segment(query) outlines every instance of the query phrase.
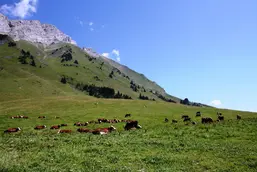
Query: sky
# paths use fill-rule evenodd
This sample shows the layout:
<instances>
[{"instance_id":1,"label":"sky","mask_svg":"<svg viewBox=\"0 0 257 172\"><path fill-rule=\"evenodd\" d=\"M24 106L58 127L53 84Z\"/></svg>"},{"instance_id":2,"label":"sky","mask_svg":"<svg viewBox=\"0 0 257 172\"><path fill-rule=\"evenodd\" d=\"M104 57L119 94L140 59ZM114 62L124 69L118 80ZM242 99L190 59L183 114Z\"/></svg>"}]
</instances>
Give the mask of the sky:
<instances>
[{"instance_id":1,"label":"sky","mask_svg":"<svg viewBox=\"0 0 257 172\"><path fill-rule=\"evenodd\" d=\"M80 47L90 47L99 53L109 57L124 65L129 67L156 82L170 94L182 98L187 98L191 101L205 103L216 107L257 112L257 0L182 0L178 1L174 0L83 0L0 0L0 11L12 19L20 19L39 20L43 23L48 23L54 25L75 40Z\"/></svg>"}]
</instances>

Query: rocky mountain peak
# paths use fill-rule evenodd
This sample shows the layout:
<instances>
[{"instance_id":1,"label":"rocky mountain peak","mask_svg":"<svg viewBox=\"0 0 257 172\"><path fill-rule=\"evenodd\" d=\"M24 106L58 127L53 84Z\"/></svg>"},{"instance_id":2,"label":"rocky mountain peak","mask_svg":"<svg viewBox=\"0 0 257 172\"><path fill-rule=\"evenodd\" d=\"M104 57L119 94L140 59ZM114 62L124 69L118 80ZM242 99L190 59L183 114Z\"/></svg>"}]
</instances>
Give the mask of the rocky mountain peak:
<instances>
[{"instance_id":1,"label":"rocky mountain peak","mask_svg":"<svg viewBox=\"0 0 257 172\"><path fill-rule=\"evenodd\" d=\"M40 43L47 46L48 45L62 42L65 43L69 43L77 45L76 44L76 42L70 37L62 32L54 26L49 24L41 24L40 21L36 20L8 20L8 18L2 14L0 12L0 34L6 34L11 37L14 41L23 40L25 40L34 43Z\"/></svg>"}]
</instances>

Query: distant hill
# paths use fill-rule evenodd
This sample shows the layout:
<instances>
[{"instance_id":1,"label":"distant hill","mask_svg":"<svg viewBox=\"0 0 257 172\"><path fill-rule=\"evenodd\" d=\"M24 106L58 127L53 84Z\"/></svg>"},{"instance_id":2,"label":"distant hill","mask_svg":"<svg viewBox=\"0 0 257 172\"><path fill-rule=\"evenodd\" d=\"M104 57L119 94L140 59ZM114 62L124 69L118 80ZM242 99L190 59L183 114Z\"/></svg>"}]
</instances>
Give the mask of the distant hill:
<instances>
[{"instance_id":1,"label":"distant hill","mask_svg":"<svg viewBox=\"0 0 257 172\"><path fill-rule=\"evenodd\" d=\"M154 101L164 101L174 103L182 103L184 104L182 100L174 96L168 94L159 85L133 70L110 59L103 56L99 55L91 49L87 48L81 48L75 45L73 40L68 36L64 34L52 25L42 24L38 21L10 21L4 16L0 14L0 20L4 21L0 27L0 91L1 99L8 97L22 96L26 97L54 95L65 95L84 94L101 98L139 99ZM48 29L44 29L44 33L39 33L36 28L43 28L47 26ZM189 105L203 106L200 104L186 103ZM30 37L27 37L27 31L31 32ZM55 34L59 35L55 40ZM25 28L24 32L20 31Z\"/></svg>"}]
</instances>

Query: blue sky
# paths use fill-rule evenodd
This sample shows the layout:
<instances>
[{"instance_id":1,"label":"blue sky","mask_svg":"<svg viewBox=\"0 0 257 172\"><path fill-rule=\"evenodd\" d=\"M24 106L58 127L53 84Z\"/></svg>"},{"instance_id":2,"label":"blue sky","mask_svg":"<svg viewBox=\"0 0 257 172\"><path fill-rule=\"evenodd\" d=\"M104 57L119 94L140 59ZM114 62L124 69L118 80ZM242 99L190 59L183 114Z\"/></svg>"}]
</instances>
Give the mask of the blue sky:
<instances>
[{"instance_id":1,"label":"blue sky","mask_svg":"<svg viewBox=\"0 0 257 172\"><path fill-rule=\"evenodd\" d=\"M99 53L105 53L114 58L119 55L121 63L143 74L160 85L170 94L182 98L188 97L192 101L212 104L218 107L253 111L257 111L257 0L183 0L179 1L171 0L105 0L78 0L74 1L62 0L1 0L0 4L2 11L5 3L5 12L11 19L15 18L36 19L44 23L53 24L65 33L69 35L81 46L91 47Z\"/></svg>"}]
</instances>

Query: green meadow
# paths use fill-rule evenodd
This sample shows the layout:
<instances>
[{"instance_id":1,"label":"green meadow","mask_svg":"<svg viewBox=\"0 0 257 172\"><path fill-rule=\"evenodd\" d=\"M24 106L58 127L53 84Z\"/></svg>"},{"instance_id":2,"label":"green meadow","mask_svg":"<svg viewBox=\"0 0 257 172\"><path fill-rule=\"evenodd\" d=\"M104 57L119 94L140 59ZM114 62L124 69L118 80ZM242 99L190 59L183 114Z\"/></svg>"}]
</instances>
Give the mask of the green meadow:
<instances>
[{"instance_id":1,"label":"green meadow","mask_svg":"<svg viewBox=\"0 0 257 172\"><path fill-rule=\"evenodd\" d=\"M0 171L59 171L156 171L239 171L257 171L257 113L243 112L211 108L204 108L187 106L170 103L138 100L127 100L99 99L86 96L50 96L44 97L8 100L0 102ZM124 123L113 124L118 130L107 135L93 135L89 133L78 133L74 123L79 121L84 122L104 117L110 119L116 118L123 119L126 113L132 113L131 119L138 120L143 129L132 131L124 131ZM216 112L222 112L225 118L224 122L202 125L199 117L195 117L196 111L201 111L202 116L217 119ZM57 134L57 130L53 131L49 129L51 125L57 125L65 122L68 126L63 128L73 130L72 134ZM181 118L181 114L188 114L198 125L185 125ZM20 127L21 131L17 133L6 134L2 132L10 127ZM91 124L87 128L107 127L111 124ZM26 115L30 119L10 119L9 116ZM38 131L34 130L35 125L47 125L46 129ZM235 120L238 113L242 116L242 120ZM171 119L178 119L178 124L172 124ZM45 115L47 119L37 119L41 115ZM163 122L165 117L169 119L168 123ZM61 117L56 120L55 116Z\"/></svg>"}]
</instances>

